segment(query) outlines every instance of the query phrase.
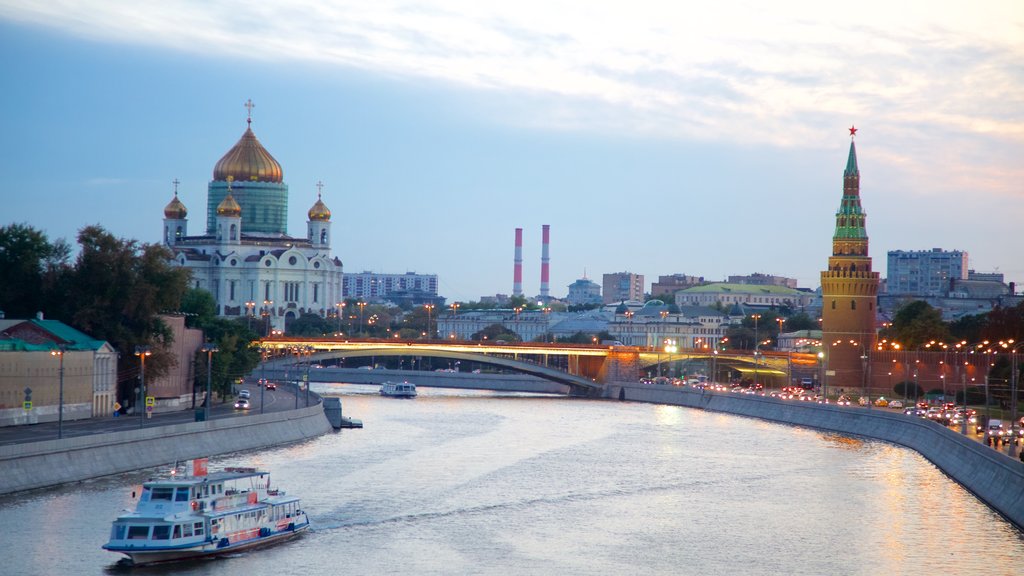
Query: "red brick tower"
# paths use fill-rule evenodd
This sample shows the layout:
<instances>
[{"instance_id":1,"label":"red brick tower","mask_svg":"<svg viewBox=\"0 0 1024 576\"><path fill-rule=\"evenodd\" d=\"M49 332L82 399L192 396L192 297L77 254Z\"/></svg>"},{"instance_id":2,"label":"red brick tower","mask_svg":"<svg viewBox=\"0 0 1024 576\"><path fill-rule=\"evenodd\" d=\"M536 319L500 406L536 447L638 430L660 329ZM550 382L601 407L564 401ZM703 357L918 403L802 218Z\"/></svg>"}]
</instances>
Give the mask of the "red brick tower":
<instances>
[{"instance_id":1,"label":"red brick tower","mask_svg":"<svg viewBox=\"0 0 1024 576\"><path fill-rule=\"evenodd\" d=\"M821 273L822 299L822 345L826 356L827 382L830 389L859 389L866 384L865 371L869 356L876 343L876 313L879 273L872 271L871 259L868 254L868 237L866 231L866 214L862 211L859 190L859 173L854 142L856 127L850 127L851 144L846 168L844 172L844 186L842 200L836 215L836 226L827 270Z\"/></svg>"}]
</instances>

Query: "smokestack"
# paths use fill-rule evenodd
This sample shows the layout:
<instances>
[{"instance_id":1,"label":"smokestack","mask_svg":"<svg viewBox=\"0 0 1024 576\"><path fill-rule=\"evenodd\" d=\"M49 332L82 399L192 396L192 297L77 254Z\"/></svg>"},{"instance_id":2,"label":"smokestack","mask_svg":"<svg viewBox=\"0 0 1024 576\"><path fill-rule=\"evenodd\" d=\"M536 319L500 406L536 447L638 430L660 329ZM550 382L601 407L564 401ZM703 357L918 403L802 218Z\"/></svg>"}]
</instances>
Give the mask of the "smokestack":
<instances>
[{"instance_id":1,"label":"smokestack","mask_svg":"<svg viewBox=\"0 0 1024 576\"><path fill-rule=\"evenodd\" d=\"M542 230L542 246L541 269L541 273L540 296L543 301L547 302L549 295L549 267L550 259L549 257L550 225L543 225Z\"/></svg>"},{"instance_id":2,"label":"smokestack","mask_svg":"<svg viewBox=\"0 0 1024 576\"><path fill-rule=\"evenodd\" d=\"M513 296L522 296L523 292L522 285L522 228L516 228L515 233L514 273Z\"/></svg>"}]
</instances>

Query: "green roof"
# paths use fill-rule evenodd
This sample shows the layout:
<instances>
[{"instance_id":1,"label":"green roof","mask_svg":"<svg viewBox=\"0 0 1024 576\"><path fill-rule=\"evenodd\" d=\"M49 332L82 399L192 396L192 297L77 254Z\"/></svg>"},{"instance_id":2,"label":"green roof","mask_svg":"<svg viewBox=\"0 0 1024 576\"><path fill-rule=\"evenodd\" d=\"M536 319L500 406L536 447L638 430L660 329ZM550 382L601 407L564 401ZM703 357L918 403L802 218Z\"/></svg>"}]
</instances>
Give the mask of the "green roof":
<instances>
[{"instance_id":1,"label":"green roof","mask_svg":"<svg viewBox=\"0 0 1024 576\"><path fill-rule=\"evenodd\" d=\"M848 162L844 172L844 177L859 175L856 156L855 144L851 140L851 144L848 158Z\"/></svg>"},{"instance_id":2,"label":"green roof","mask_svg":"<svg viewBox=\"0 0 1024 576\"><path fill-rule=\"evenodd\" d=\"M71 350L98 350L106 343L101 340L97 340L57 320L46 320L32 319L27 322L35 325L59 339L68 343L67 348ZM51 349L55 346L47 345L41 349Z\"/></svg>"}]
</instances>

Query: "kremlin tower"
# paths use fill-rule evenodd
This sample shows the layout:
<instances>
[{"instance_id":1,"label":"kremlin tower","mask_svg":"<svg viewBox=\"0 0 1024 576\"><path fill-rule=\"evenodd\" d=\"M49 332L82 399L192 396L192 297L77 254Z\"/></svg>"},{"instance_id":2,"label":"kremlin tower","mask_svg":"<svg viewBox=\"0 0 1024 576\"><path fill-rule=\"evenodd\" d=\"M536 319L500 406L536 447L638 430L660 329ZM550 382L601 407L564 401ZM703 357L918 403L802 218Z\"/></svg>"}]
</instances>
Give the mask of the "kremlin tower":
<instances>
[{"instance_id":1,"label":"kremlin tower","mask_svg":"<svg viewBox=\"0 0 1024 576\"><path fill-rule=\"evenodd\" d=\"M827 270L821 273L822 301L822 346L825 356L827 385L831 388L859 389L867 386L866 371L870 355L876 344L877 295L880 281L878 272L873 272L868 250L868 236L866 232L866 215L862 209L859 190L859 172L853 139L857 129L850 127L851 143L844 175L843 195L836 216L836 223Z\"/></svg>"}]
</instances>

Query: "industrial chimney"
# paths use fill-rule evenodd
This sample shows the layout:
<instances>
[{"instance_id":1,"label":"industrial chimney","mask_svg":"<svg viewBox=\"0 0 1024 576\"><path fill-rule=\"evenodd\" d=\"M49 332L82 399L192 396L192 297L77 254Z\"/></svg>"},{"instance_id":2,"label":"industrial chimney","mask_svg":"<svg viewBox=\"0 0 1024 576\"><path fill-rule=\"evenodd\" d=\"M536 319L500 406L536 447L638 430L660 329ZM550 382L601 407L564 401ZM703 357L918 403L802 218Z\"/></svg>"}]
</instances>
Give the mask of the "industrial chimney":
<instances>
[{"instance_id":1,"label":"industrial chimney","mask_svg":"<svg viewBox=\"0 0 1024 576\"><path fill-rule=\"evenodd\" d=\"M549 257L550 225L543 225L542 230L542 246L541 269L540 299L546 303L549 299L549 269L550 259Z\"/></svg>"},{"instance_id":2,"label":"industrial chimney","mask_svg":"<svg viewBox=\"0 0 1024 576\"><path fill-rule=\"evenodd\" d=\"M514 273L513 296L517 296L521 297L523 293L522 282L522 228L516 228L515 233Z\"/></svg>"}]
</instances>

